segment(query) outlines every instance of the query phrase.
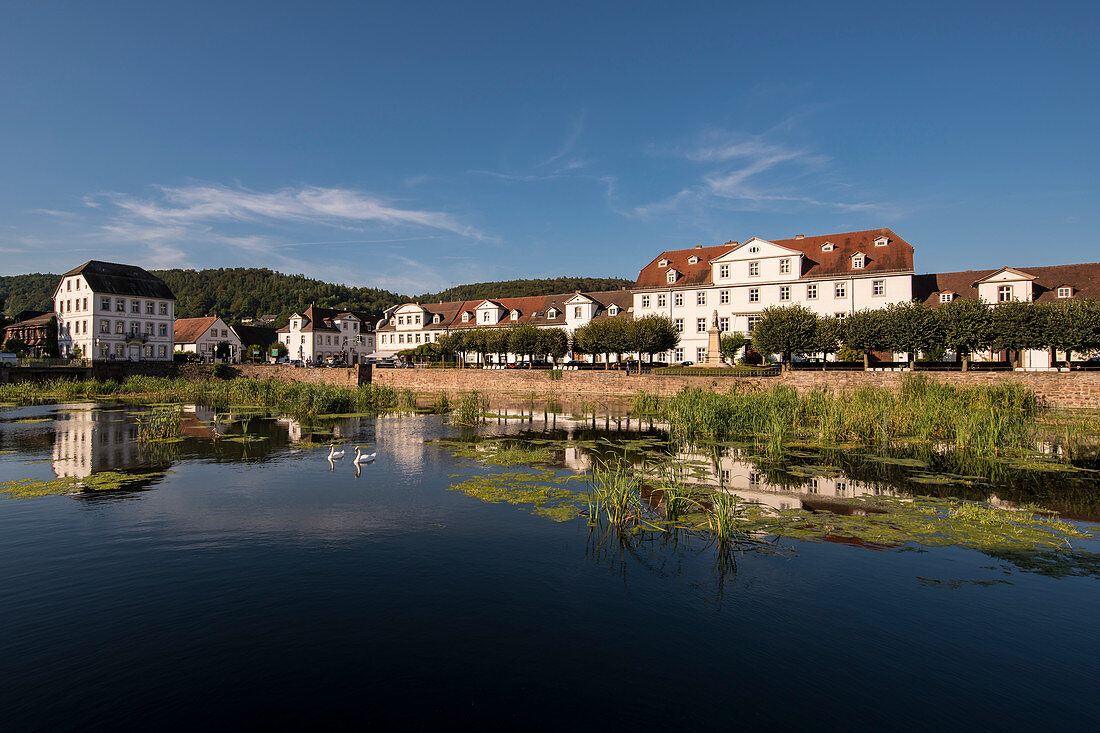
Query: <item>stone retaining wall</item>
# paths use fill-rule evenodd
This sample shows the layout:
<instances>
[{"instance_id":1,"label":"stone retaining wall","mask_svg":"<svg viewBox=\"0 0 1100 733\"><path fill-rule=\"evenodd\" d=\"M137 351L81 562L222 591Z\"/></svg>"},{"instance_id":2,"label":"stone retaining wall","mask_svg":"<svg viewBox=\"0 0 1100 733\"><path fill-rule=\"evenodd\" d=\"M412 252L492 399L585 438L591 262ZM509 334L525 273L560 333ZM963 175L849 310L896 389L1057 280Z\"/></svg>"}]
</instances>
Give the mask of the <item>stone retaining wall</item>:
<instances>
[{"instance_id":1,"label":"stone retaining wall","mask_svg":"<svg viewBox=\"0 0 1100 733\"><path fill-rule=\"evenodd\" d=\"M303 368L281 365L239 364L229 366L228 376L268 379L294 383L325 384L343 386L355 386L370 383L370 367L360 365L347 368ZM177 378L199 381L213 379L214 365L206 364L162 362L107 362L95 364L92 368L92 377L100 379L123 379L128 376L136 375Z\"/></svg>"},{"instance_id":2,"label":"stone retaining wall","mask_svg":"<svg viewBox=\"0 0 1100 733\"><path fill-rule=\"evenodd\" d=\"M774 377L628 375L622 372L593 370L565 371L558 380L551 380L547 370L413 369L378 369L373 373L373 382L395 388L407 388L423 394L433 394L443 390L452 393L475 391L491 394L546 397L558 400L569 400L577 396L632 395L640 391L661 395L671 395L688 385L722 392L743 384L766 388L778 384L788 384L801 391L823 388L833 392L853 391L864 386L880 386L897 392L907 372L831 372L797 371ZM1100 372L921 372L929 379L961 386L1013 382L1029 387L1052 407L1100 409Z\"/></svg>"}]
</instances>

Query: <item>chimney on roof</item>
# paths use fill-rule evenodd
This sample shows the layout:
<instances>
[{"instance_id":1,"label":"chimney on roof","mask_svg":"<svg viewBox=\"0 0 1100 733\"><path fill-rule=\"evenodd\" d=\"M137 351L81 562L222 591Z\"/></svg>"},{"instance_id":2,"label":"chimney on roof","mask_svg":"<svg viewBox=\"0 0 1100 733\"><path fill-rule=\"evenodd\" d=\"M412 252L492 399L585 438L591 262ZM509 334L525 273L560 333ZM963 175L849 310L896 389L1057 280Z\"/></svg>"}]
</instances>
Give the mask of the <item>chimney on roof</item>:
<instances>
[{"instance_id":1,"label":"chimney on roof","mask_svg":"<svg viewBox=\"0 0 1100 733\"><path fill-rule=\"evenodd\" d=\"M795 237L796 240L800 240L804 239L804 234L797 234Z\"/></svg>"},{"instance_id":2,"label":"chimney on roof","mask_svg":"<svg viewBox=\"0 0 1100 733\"><path fill-rule=\"evenodd\" d=\"M702 244L698 244L694 247L697 249L702 249Z\"/></svg>"}]
</instances>

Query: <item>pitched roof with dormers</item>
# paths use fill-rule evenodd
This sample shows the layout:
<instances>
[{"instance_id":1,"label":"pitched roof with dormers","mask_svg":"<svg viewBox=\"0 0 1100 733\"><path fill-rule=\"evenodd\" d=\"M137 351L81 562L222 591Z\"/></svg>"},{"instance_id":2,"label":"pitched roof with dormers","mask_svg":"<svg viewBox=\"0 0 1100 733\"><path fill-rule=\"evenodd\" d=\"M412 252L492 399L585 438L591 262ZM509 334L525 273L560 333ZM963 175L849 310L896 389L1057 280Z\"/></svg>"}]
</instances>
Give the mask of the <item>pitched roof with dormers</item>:
<instances>
[{"instance_id":1,"label":"pitched roof with dormers","mask_svg":"<svg viewBox=\"0 0 1100 733\"><path fill-rule=\"evenodd\" d=\"M854 273L879 274L891 272L912 273L914 268L914 248L888 228L786 239L764 240L785 248L800 252L804 255L801 278L811 278ZM730 241L723 245L670 251L663 252L640 271L636 288L650 288L687 287L713 284L711 263L715 259L739 247L739 243ZM865 254L865 266L858 270L851 269L851 257L858 253ZM666 274L669 269L676 269L680 274L675 284L668 283ZM875 240L885 236L889 242L884 246L876 246ZM821 250L827 242L835 245L830 252ZM688 263L691 257L698 257L698 263ZM658 265L663 259L667 262L665 268Z\"/></svg>"},{"instance_id":2,"label":"pitched roof with dormers","mask_svg":"<svg viewBox=\"0 0 1100 733\"><path fill-rule=\"evenodd\" d=\"M1062 287L1073 287L1072 298L1088 298L1100 300L1100 263L962 271L958 272L917 275L913 280L913 299L933 307L938 307L941 293L954 293L960 298L978 299L978 283L997 273L1010 269L1032 278L1033 300L1043 302L1063 300L1057 297L1057 288Z\"/></svg>"},{"instance_id":3,"label":"pitched roof with dormers","mask_svg":"<svg viewBox=\"0 0 1100 733\"><path fill-rule=\"evenodd\" d=\"M130 265L91 260L63 274L62 279L73 276L82 275L94 293L146 297L175 300L175 296L167 285L160 279L142 268Z\"/></svg>"},{"instance_id":4,"label":"pitched roof with dormers","mask_svg":"<svg viewBox=\"0 0 1100 733\"><path fill-rule=\"evenodd\" d=\"M335 321L352 315L362 323L360 331L372 331L372 316L364 312L322 308L312 305L303 312L294 316L302 317L303 323L301 332L341 333L341 331ZM288 322L288 326L278 329L277 333L289 333L291 329Z\"/></svg>"}]
</instances>

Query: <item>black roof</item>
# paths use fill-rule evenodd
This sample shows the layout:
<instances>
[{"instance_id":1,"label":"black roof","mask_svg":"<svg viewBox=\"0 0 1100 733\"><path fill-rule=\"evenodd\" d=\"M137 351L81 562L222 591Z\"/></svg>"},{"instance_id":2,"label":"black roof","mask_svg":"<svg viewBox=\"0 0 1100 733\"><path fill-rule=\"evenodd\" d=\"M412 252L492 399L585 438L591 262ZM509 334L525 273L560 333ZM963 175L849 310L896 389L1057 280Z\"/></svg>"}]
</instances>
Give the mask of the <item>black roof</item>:
<instances>
[{"instance_id":1,"label":"black roof","mask_svg":"<svg viewBox=\"0 0 1100 733\"><path fill-rule=\"evenodd\" d=\"M277 340L277 331L273 328L240 325L232 327L244 345L256 345L265 347L273 343Z\"/></svg>"},{"instance_id":2,"label":"black roof","mask_svg":"<svg viewBox=\"0 0 1100 733\"><path fill-rule=\"evenodd\" d=\"M174 294L162 280L142 268L136 266L91 260L61 276L65 277L83 275L93 292L121 295L158 298L175 300Z\"/></svg>"}]
</instances>

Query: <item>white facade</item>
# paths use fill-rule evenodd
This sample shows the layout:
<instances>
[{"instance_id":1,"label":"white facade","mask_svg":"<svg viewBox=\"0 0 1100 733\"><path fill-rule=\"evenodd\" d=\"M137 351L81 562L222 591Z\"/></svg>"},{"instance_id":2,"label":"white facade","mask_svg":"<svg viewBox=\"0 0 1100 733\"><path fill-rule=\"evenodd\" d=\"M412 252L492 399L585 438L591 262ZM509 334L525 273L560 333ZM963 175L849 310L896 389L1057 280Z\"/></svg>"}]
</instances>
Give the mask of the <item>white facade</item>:
<instances>
[{"instance_id":1,"label":"white facade","mask_svg":"<svg viewBox=\"0 0 1100 733\"><path fill-rule=\"evenodd\" d=\"M174 299L132 296L94 291L82 273L64 277L55 291L53 303L58 325L58 346L61 357L71 356L78 347L84 358L95 360L170 361L173 355L174 317Z\"/></svg>"},{"instance_id":2,"label":"white facade","mask_svg":"<svg viewBox=\"0 0 1100 733\"><path fill-rule=\"evenodd\" d=\"M656 267L665 274L662 286L638 287L634 293L634 311L636 318L656 314L670 318L680 335L680 345L666 356L673 361L702 361L706 356L710 324L717 311L720 331L750 334L765 308L775 306L800 305L822 316L847 316L860 310L886 307L891 304L910 301L913 297L913 273L872 271L866 268L868 255L860 250L844 260L850 265L845 272L830 272L817 275L806 265L806 253L753 237L742 244L731 243L729 250L710 260L708 278L695 278L687 285L683 274L675 269L671 258L658 260ZM701 258L690 254L690 265L705 265Z\"/></svg>"},{"instance_id":3,"label":"white facade","mask_svg":"<svg viewBox=\"0 0 1100 733\"><path fill-rule=\"evenodd\" d=\"M177 349L184 352L202 356L204 360L212 362L215 357L216 349L218 344L224 342L228 343L230 348L229 362L234 363L241 363L242 342L236 333L219 316L212 319L181 319L180 327L183 321L209 321L208 325L204 323L202 330L194 336L194 340L186 343L182 342L177 343ZM178 328L180 334L184 333L184 328Z\"/></svg>"},{"instance_id":4,"label":"white facade","mask_svg":"<svg viewBox=\"0 0 1100 733\"><path fill-rule=\"evenodd\" d=\"M311 307L303 313L295 313L290 318L288 327L277 332L277 339L286 346L289 359L307 362L317 362L331 356L344 358L348 364L364 363L376 354L376 337L370 323L349 312L337 312Z\"/></svg>"}]
</instances>

